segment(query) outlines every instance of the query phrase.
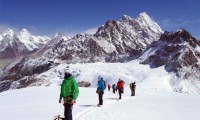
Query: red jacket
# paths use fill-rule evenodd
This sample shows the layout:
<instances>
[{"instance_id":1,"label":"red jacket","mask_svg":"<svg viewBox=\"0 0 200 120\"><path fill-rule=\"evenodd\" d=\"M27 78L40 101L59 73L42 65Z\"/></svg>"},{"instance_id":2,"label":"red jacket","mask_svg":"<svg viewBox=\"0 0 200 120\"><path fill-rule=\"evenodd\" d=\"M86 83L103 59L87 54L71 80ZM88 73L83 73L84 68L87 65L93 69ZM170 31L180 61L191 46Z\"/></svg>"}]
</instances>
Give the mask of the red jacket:
<instances>
[{"instance_id":1,"label":"red jacket","mask_svg":"<svg viewBox=\"0 0 200 120\"><path fill-rule=\"evenodd\" d=\"M124 83L121 79L119 82L118 80L117 87L119 89L124 88Z\"/></svg>"},{"instance_id":2,"label":"red jacket","mask_svg":"<svg viewBox=\"0 0 200 120\"><path fill-rule=\"evenodd\" d=\"M108 86L109 89L111 87L109 83Z\"/></svg>"}]
</instances>

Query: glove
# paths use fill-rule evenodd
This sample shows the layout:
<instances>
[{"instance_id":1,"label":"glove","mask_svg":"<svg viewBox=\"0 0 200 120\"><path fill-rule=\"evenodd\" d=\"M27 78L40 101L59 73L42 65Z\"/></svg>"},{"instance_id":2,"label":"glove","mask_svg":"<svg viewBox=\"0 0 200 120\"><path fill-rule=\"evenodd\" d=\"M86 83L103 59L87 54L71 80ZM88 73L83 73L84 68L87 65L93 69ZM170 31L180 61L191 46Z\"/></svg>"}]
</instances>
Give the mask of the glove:
<instances>
[{"instance_id":1,"label":"glove","mask_svg":"<svg viewBox=\"0 0 200 120\"><path fill-rule=\"evenodd\" d=\"M77 102L75 100L71 100L71 104L75 104Z\"/></svg>"},{"instance_id":2,"label":"glove","mask_svg":"<svg viewBox=\"0 0 200 120\"><path fill-rule=\"evenodd\" d=\"M98 90L96 90L96 93L98 93Z\"/></svg>"}]
</instances>

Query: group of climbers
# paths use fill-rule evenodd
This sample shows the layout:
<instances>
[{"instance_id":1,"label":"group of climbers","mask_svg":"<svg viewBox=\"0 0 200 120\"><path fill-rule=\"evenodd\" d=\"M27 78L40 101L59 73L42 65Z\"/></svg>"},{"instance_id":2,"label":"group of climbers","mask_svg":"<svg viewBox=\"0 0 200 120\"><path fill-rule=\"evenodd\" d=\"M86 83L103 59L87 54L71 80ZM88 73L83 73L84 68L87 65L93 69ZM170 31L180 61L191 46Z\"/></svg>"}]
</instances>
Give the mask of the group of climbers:
<instances>
[{"instance_id":1,"label":"group of climbers","mask_svg":"<svg viewBox=\"0 0 200 120\"><path fill-rule=\"evenodd\" d=\"M119 96L119 100L122 99L122 93L124 93L124 86L125 82L121 79L119 79L118 83L117 81L117 86L116 84L112 84L112 91L114 94L118 91ZM103 104L102 100L103 102L103 94L106 87L105 82L101 76L100 79L98 82L98 84L97 91L100 91L96 93L100 94L99 95L99 102L98 106L99 106ZM135 96L135 90L136 86L135 82L131 83L130 82L131 96ZM111 87L110 83L109 85L108 83L108 91L110 91ZM103 88L102 85L105 85Z\"/></svg>"},{"instance_id":2,"label":"group of climbers","mask_svg":"<svg viewBox=\"0 0 200 120\"><path fill-rule=\"evenodd\" d=\"M76 81L71 73L71 72L68 67L65 71L65 74L64 79L61 85L61 89L59 102L60 104L62 99L63 99L64 111L64 115L66 117L62 119L64 120L72 120L72 108L73 106L76 102L76 100L79 94L79 90L78 85ZM98 95L99 101L98 106L104 105L103 104L103 95L106 88L106 84L104 80L103 81L103 77L99 76L98 79L97 88L96 92ZM119 79L118 83L117 81L117 86L116 84L112 84L112 90L114 94L118 91L119 95L119 99L122 99L122 93L124 93L124 86L125 82L123 80ZM131 83L130 82L131 96L135 96L135 92L136 84L135 82ZM110 91L111 87L109 83L108 86L108 91Z\"/></svg>"}]
</instances>

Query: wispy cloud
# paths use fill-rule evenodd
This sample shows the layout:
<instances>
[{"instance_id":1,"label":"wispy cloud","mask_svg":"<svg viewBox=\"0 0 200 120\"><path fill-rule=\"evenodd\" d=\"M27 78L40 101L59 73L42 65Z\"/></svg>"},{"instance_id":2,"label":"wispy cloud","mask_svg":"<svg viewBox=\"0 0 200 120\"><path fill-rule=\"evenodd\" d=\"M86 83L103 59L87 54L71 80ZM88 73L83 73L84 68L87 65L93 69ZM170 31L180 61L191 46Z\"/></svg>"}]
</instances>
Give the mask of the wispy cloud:
<instances>
[{"instance_id":1,"label":"wispy cloud","mask_svg":"<svg viewBox=\"0 0 200 120\"><path fill-rule=\"evenodd\" d=\"M200 24L200 20L191 20L177 19L164 19L166 20L161 20L157 22L161 25L161 27L168 29L173 28L179 28L184 27L190 25L196 24Z\"/></svg>"},{"instance_id":2,"label":"wispy cloud","mask_svg":"<svg viewBox=\"0 0 200 120\"><path fill-rule=\"evenodd\" d=\"M83 33L90 34L95 34L98 28L97 27L95 28L91 28L84 31L83 32Z\"/></svg>"},{"instance_id":3,"label":"wispy cloud","mask_svg":"<svg viewBox=\"0 0 200 120\"><path fill-rule=\"evenodd\" d=\"M70 32L66 30L67 31L63 30L59 30L59 31L63 31L64 32L60 32L63 34L71 37L75 36L75 35L80 33L91 34L95 34L98 28L99 27L94 27L92 28L91 28L83 30L78 30L70 31Z\"/></svg>"},{"instance_id":4,"label":"wispy cloud","mask_svg":"<svg viewBox=\"0 0 200 120\"><path fill-rule=\"evenodd\" d=\"M0 33L3 32L9 28L12 29L17 35L20 31L20 29L16 28L6 24L0 24Z\"/></svg>"}]
</instances>

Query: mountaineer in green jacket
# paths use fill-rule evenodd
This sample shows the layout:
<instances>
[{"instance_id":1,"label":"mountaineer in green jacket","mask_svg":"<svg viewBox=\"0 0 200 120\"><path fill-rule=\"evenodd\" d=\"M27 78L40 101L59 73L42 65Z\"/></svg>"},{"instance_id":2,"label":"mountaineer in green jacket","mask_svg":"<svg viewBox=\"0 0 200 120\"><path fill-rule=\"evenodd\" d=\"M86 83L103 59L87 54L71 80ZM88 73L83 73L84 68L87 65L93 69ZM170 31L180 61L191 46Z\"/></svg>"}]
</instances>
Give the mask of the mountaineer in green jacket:
<instances>
[{"instance_id":1,"label":"mountaineer in green jacket","mask_svg":"<svg viewBox=\"0 0 200 120\"><path fill-rule=\"evenodd\" d=\"M61 103L62 98L64 102L63 106L64 104L64 115L66 120L72 120L72 108L73 104L77 103L76 102L77 96L78 98L79 90L78 85L76 81L71 73L69 69L65 70L65 76L63 81L61 85L61 89L59 103Z\"/></svg>"}]
</instances>

